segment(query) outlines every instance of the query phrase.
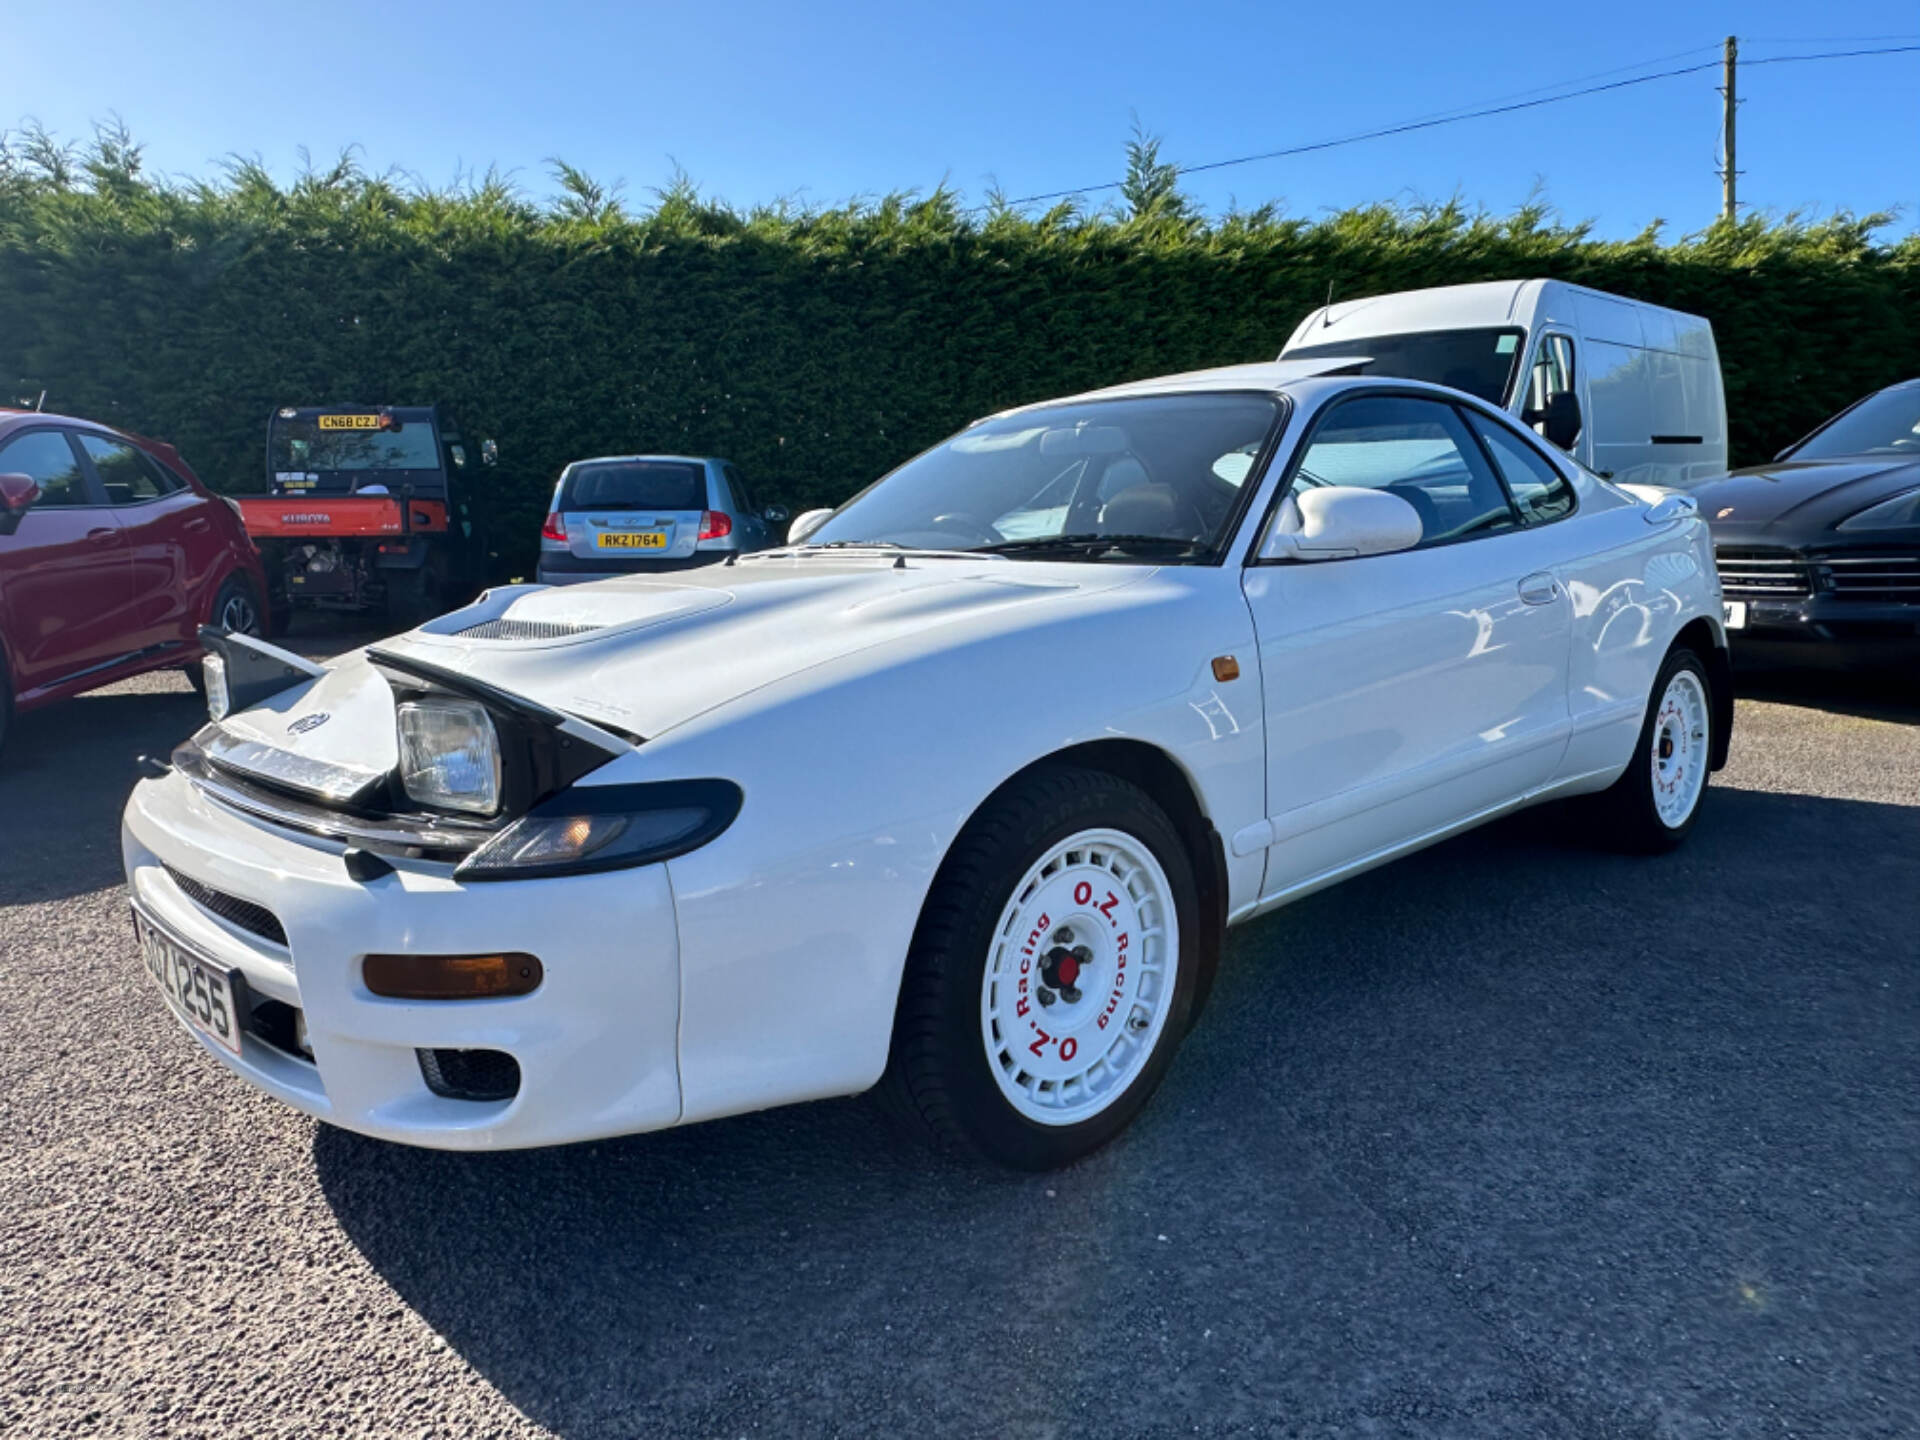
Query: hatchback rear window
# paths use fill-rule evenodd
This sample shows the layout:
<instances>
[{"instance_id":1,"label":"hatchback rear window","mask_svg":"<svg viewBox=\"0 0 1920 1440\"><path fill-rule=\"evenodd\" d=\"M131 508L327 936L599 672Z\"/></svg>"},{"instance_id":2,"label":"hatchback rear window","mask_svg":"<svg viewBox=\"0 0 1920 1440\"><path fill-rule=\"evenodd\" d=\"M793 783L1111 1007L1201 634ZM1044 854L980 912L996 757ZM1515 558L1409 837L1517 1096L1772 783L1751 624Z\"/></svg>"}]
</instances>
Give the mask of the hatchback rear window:
<instances>
[{"instance_id":1,"label":"hatchback rear window","mask_svg":"<svg viewBox=\"0 0 1920 1440\"><path fill-rule=\"evenodd\" d=\"M634 510L697 511L706 509L706 488L704 467L680 462L622 461L593 464L576 468L568 482L561 506L562 510Z\"/></svg>"}]
</instances>

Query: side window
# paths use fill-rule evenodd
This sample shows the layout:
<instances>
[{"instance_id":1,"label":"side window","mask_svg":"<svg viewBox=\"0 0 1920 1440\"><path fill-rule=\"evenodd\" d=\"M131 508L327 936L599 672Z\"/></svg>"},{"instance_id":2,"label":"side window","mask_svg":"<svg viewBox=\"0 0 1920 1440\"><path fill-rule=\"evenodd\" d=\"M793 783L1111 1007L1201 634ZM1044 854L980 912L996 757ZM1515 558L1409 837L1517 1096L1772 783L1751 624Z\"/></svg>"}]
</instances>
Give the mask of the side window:
<instances>
[{"instance_id":1,"label":"side window","mask_svg":"<svg viewBox=\"0 0 1920 1440\"><path fill-rule=\"evenodd\" d=\"M722 466L734 500L743 514L757 514L760 508L750 494L740 470L729 461Z\"/></svg>"},{"instance_id":2,"label":"side window","mask_svg":"<svg viewBox=\"0 0 1920 1440\"><path fill-rule=\"evenodd\" d=\"M1563 393L1576 393L1573 342L1568 336L1556 333L1543 336L1529 374L1527 403L1522 419L1541 433L1547 406L1553 396Z\"/></svg>"},{"instance_id":3,"label":"side window","mask_svg":"<svg viewBox=\"0 0 1920 1440\"><path fill-rule=\"evenodd\" d=\"M42 491L33 508L81 506L92 502L85 478L65 432L50 429L33 431L15 440L0 451L0 473L26 473Z\"/></svg>"},{"instance_id":4,"label":"side window","mask_svg":"<svg viewBox=\"0 0 1920 1440\"><path fill-rule=\"evenodd\" d=\"M180 488L176 480L148 456L134 446L93 434L79 434L77 439L91 461L102 483L109 504L119 507L154 499Z\"/></svg>"},{"instance_id":5,"label":"side window","mask_svg":"<svg viewBox=\"0 0 1920 1440\"><path fill-rule=\"evenodd\" d=\"M1367 396L1338 404L1317 427L1297 467L1290 494L1322 486L1346 486L1382 489L1407 501L1419 515L1423 531L1422 547L1518 528L1518 519L1474 440L1451 405L1415 396Z\"/></svg>"},{"instance_id":6,"label":"side window","mask_svg":"<svg viewBox=\"0 0 1920 1440\"><path fill-rule=\"evenodd\" d=\"M1498 423L1469 412L1469 423L1485 443L1524 520L1531 525L1562 519L1574 509L1575 500L1572 486L1548 460L1518 435Z\"/></svg>"}]
</instances>

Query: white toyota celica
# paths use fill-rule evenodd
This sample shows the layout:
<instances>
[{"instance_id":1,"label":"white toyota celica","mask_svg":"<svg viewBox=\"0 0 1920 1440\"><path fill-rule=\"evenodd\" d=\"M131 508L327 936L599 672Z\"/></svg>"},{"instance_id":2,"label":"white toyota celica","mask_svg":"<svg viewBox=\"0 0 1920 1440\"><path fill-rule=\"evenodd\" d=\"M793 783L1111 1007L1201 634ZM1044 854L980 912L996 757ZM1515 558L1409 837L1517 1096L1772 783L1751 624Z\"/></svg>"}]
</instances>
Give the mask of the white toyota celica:
<instances>
[{"instance_id":1,"label":"white toyota celica","mask_svg":"<svg viewBox=\"0 0 1920 1440\"><path fill-rule=\"evenodd\" d=\"M324 668L238 636L220 640L208 669L214 718L127 805L123 847L143 957L171 1006L207 1051L254 1085L325 1121L396 1141L457 1149L540 1145L631 1133L880 1086L897 1112L940 1137L1020 1168L1064 1164L1114 1136L1144 1107L1205 999L1225 927L1523 805L1587 794L1580 822L1648 851L1682 840L1728 744L1733 699L1708 531L1685 498L1639 497L1594 477L1489 406L1436 386L1327 375L1319 362L1245 366L1136 383L993 416L908 462L838 509L801 516L789 547L701 569L558 589L516 586Z\"/></svg>"}]
</instances>

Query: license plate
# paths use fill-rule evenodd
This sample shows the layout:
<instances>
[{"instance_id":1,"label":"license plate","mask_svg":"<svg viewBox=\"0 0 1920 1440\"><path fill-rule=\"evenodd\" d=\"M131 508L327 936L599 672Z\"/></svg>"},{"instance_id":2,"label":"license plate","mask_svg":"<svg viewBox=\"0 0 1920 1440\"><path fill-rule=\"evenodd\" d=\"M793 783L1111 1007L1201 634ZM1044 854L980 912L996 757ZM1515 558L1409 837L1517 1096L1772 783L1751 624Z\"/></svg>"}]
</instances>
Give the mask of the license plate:
<instances>
[{"instance_id":1,"label":"license plate","mask_svg":"<svg viewBox=\"0 0 1920 1440\"><path fill-rule=\"evenodd\" d=\"M336 414L317 416L317 429L322 430L376 430L381 428L382 417L377 414Z\"/></svg>"},{"instance_id":2,"label":"license plate","mask_svg":"<svg viewBox=\"0 0 1920 1440\"><path fill-rule=\"evenodd\" d=\"M667 540L663 531L633 531L629 532L608 532L599 534L597 538L597 549L649 549L666 548Z\"/></svg>"},{"instance_id":3,"label":"license plate","mask_svg":"<svg viewBox=\"0 0 1920 1440\"><path fill-rule=\"evenodd\" d=\"M147 971L158 986L171 1009L192 1028L208 1037L236 1056L242 1054L239 1027L239 1007L232 972L191 952L136 911L134 918L136 935Z\"/></svg>"},{"instance_id":4,"label":"license plate","mask_svg":"<svg viewBox=\"0 0 1920 1440\"><path fill-rule=\"evenodd\" d=\"M1746 627L1748 616L1748 603L1744 601L1724 601L1724 624L1726 629L1741 629Z\"/></svg>"}]
</instances>

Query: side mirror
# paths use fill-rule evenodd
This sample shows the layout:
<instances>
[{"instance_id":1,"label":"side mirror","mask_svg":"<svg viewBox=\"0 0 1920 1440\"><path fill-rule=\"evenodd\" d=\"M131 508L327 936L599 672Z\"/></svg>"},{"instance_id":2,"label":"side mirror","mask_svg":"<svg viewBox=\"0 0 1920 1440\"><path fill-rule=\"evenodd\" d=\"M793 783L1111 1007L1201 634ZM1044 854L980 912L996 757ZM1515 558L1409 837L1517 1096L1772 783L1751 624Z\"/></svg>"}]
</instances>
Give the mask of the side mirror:
<instances>
[{"instance_id":1,"label":"side mirror","mask_svg":"<svg viewBox=\"0 0 1920 1440\"><path fill-rule=\"evenodd\" d=\"M791 516L787 507L777 504L766 506L762 513L762 517L768 524L776 526L786 524Z\"/></svg>"},{"instance_id":2,"label":"side mirror","mask_svg":"<svg viewBox=\"0 0 1920 1440\"><path fill-rule=\"evenodd\" d=\"M1313 561L1363 557L1411 549L1423 539L1424 529L1418 512L1404 498L1383 490L1335 486L1311 489L1284 501L1258 552L1261 560Z\"/></svg>"},{"instance_id":3,"label":"side mirror","mask_svg":"<svg viewBox=\"0 0 1920 1440\"><path fill-rule=\"evenodd\" d=\"M18 472L0 474L0 535L10 535L15 531L22 516L40 497L40 488L31 476Z\"/></svg>"},{"instance_id":4,"label":"side mirror","mask_svg":"<svg viewBox=\"0 0 1920 1440\"><path fill-rule=\"evenodd\" d=\"M1583 417L1577 395L1570 391L1561 391L1550 396L1541 415L1543 437L1563 451L1571 451L1583 429Z\"/></svg>"},{"instance_id":5,"label":"side mirror","mask_svg":"<svg viewBox=\"0 0 1920 1440\"><path fill-rule=\"evenodd\" d=\"M800 543L817 529L833 512L831 508L820 508L804 512L793 520L787 535L787 543L791 545Z\"/></svg>"},{"instance_id":6,"label":"side mirror","mask_svg":"<svg viewBox=\"0 0 1920 1440\"><path fill-rule=\"evenodd\" d=\"M490 438L481 440L480 455L483 464L490 466L497 464L498 458L498 448L495 440Z\"/></svg>"}]
</instances>

